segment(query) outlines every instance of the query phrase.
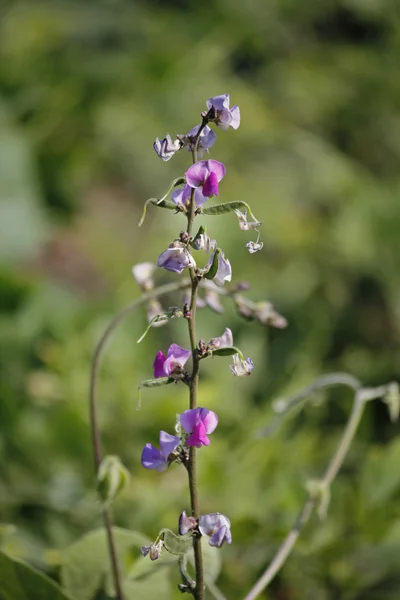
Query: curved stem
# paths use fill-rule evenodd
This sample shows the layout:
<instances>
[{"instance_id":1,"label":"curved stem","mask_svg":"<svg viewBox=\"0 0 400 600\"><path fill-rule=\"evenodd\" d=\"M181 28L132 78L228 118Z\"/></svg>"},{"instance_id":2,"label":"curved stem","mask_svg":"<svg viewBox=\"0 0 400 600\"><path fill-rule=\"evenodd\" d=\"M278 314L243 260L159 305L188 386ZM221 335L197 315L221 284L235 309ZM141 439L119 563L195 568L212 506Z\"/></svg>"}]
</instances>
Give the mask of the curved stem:
<instances>
[{"instance_id":1,"label":"curved stem","mask_svg":"<svg viewBox=\"0 0 400 600\"><path fill-rule=\"evenodd\" d=\"M288 400L282 400L284 405L275 419L265 428L255 433L255 437L262 437L267 436L274 432L286 415L306 399L317 391L330 387L334 387L343 385L349 387L355 391L362 387L362 383L355 377L346 373L338 372L320 376L309 386L308 386L296 394Z\"/></svg>"},{"instance_id":2,"label":"curved stem","mask_svg":"<svg viewBox=\"0 0 400 600\"><path fill-rule=\"evenodd\" d=\"M388 386L381 386L378 388L365 389L359 386L355 391L355 397L353 403L352 410L344 431L334 454L323 476L319 481L320 489L328 491L333 481L337 475L344 461L353 440L365 408L366 402L380 397L386 393ZM260 578L245 597L244 600L255 600L258 596L269 584L281 568L292 550L300 534L301 530L308 521L314 509L318 504L320 498L316 495L310 494L304 504L294 525L281 545L271 563ZM356 387L350 384L350 387ZM358 380L354 380L353 384Z\"/></svg>"},{"instance_id":3,"label":"curved stem","mask_svg":"<svg viewBox=\"0 0 400 600\"><path fill-rule=\"evenodd\" d=\"M122 321L137 308L152 299L190 286L190 280L184 279L178 283L166 284L147 293L127 306L114 317L107 327L100 339L97 345L92 359L90 383L89 398L89 413L94 461L95 474L97 475L98 469L102 461L102 452L100 430L99 431L97 408L97 384L101 358L106 343L111 335ZM110 559L117 600L124 600L124 596L122 588L121 573L113 531L112 516L109 508L103 507L102 512Z\"/></svg>"}]
</instances>

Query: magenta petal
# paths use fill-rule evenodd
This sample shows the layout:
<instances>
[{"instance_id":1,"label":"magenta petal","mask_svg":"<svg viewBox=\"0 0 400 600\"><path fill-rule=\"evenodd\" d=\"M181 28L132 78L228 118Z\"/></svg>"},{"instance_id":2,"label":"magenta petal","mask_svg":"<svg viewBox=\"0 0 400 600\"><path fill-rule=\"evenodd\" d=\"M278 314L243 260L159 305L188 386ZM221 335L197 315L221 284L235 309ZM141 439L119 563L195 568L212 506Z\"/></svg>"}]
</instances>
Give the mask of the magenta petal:
<instances>
[{"instance_id":1,"label":"magenta petal","mask_svg":"<svg viewBox=\"0 0 400 600\"><path fill-rule=\"evenodd\" d=\"M194 428L193 432L186 441L187 446L194 446L199 448L203 445L207 446L211 443L206 434L206 428L203 422L200 421Z\"/></svg>"},{"instance_id":2,"label":"magenta petal","mask_svg":"<svg viewBox=\"0 0 400 600\"><path fill-rule=\"evenodd\" d=\"M186 182L190 187L195 188L202 186L209 173L208 174L207 163L208 161L203 160L199 161L190 167L186 172Z\"/></svg>"},{"instance_id":3,"label":"magenta petal","mask_svg":"<svg viewBox=\"0 0 400 600\"><path fill-rule=\"evenodd\" d=\"M204 184L202 190L203 195L207 197L211 197L214 195L218 196L218 180L217 175L213 172L211 172Z\"/></svg>"},{"instance_id":4,"label":"magenta petal","mask_svg":"<svg viewBox=\"0 0 400 600\"><path fill-rule=\"evenodd\" d=\"M156 355L153 365L154 376L155 378L164 377L165 375L164 368L164 364L166 360L166 358L161 350Z\"/></svg>"}]
</instances>

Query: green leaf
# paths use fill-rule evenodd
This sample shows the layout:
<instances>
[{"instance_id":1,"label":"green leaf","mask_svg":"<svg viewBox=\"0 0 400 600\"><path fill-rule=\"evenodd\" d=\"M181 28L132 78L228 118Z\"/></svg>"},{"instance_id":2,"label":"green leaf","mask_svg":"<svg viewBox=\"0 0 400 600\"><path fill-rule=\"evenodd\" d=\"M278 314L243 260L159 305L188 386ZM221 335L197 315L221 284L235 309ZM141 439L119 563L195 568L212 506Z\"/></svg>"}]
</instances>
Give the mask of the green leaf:
<instances>
[{"instance_id":1,"label":"green leaf","mask_svg":"<svg viewBox=\"0 0 400 600\"><path fill-rule=\"evenodd\" d=\"M233 347L225 347L213 350L211 355L222 356L231 356L237 354L243 359L243 355L241 351L237 347L231 346Z\"/></svg>"},{"instance_id":2,"label":"green leaf","mask_svg":"<svg viewBox=\"0 0 400 600\"><path fill-rule=\"evenodd\" d=\"M246 202L240 201L233 201L225 203L219 204L206 207L201 210L201 213L205 215L214 216L220 215L232 212L236 211L234 210L246 211L250 218L251 218L255 221L258 221L252 212L250 206Z\"/></svg>"},{"instance_id":3,"label":"green leaf","mask_svg":"<svg viewBox=\"0 0 400 600\"><path fill-rule=\"evenodd\" d=\"M185 183L185 177L180 177L174 180L173 180L165 195L161 199L152 198L148 199L144 204L143 213L138 225L140 227L143 223L145 219L148 204L150 204L171 210L182 210L182 208L170 201L165 200L175 186L176 187Z\"/></svg>"},{"instance_id":4,"label":"green leaf","mask_svg":"<svg viewBox=\"0 0 400 600\"><path fill-rule=\"evenodd\" d=\"M0 596L1 600L73 600L72 596L67 595L57 584L39 571L25 563L11 558L0 551ZM76 600L79 600L77 596Z\"/></svg>"},{"instance_id":5,"label":"green leaf","mask_svg":"<svg viewBox=\"0 0 400 600\"><path fill-rule=\"evenodd\" d=\"M98 591L103 588L105 581L107 590L111 592L113 588L105 529L98 529L87 534L68 548L62 554L61 581L66 591L77 600L92 600ZM116 544L117 553L122 570L122 575L124 579L130 566L141 547L149 542L148 538L140 533L117 528L113 528ZM34 596L30 596L25 600L33 600ZM37 600L42 600L42 596L37 595ZM15 597L10 598L5 600L17 600ZM49 595L48 600L53 600ZM47 599L43 595L43 600ZM58 600L55 595L54 600Z\"/></svg>"},{"instance_id":6,"label":"green leaf","mask_svg":"<svg viewBox=\"0 0 400 600\"><path fill-rule=\"evenodd\" d=\"M203 536L201 539L202 547L203 563L206 585L208 581L215 582L217 579L221 570L222 564L222 554L223 550L210 546L208 542L210 538ZM194 566L194 558L193 551L190 551L188 555L189 562Z\"/></svg>"},{"instance_id":7,"label":"green leaf","mask_svg":"<svg viewBox=\"0 0 400 600\"><path fill-rule=\"evenodd\" d=\"M179 309L175 308L172 310L166 311L165 313L156 315L152 318L147 327L145 331L142 335L137 341L137 343L141 343L151 328L153 324L167 321L174 318L179 318L183 317L183 312Z\"/></svg>"}]
</instances>

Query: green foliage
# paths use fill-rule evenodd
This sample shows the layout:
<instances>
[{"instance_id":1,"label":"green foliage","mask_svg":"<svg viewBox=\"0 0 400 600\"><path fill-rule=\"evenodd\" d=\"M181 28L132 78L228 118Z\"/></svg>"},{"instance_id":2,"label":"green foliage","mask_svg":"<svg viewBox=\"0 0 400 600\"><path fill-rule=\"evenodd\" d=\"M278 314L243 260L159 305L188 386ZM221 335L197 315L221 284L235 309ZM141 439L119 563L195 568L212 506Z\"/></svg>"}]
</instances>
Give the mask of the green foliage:
<instances>
[{"instance_id":1,"label":"green foliage","mask_svg":"<svg viewBox=\"0 0 400 600\"><path fill-rule=\"evenodd\" d=\"M2 600L75 600L70 596L63 592L60 587L38 570L18 560L14 560L0 551L0 596Z\"/></svg>"}]
</instances>

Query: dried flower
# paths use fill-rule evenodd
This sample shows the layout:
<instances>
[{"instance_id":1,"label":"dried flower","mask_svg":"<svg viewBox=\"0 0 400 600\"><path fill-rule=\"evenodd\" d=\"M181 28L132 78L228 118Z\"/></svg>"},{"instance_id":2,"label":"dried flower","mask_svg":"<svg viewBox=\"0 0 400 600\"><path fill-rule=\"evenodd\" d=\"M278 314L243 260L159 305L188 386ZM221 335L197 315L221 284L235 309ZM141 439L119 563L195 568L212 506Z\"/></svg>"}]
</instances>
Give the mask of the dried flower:
<instances>
[{"instance_id":1,"label":"dried flower","mask_svg":"<svg viewBox=\"0 0 400 600\"><path fill-rule=\"evenodd\" d=\"M157 137L153 145L153 147L158 156L164 161L170 160L175 153L181 149L182 145L181 141L178 139L172 140L168 133L165 138L161 140Z\"/></svg>"},{"instance_id":2,"label":"dried flower","mask_svg":"<svg viewBox=\"0 0 400 600\"><path fill-rule=\"evenodd\" d=\"M249 376L254 368L254 362L249 358L245 359L245 360L240 357L238 353L233 356L233 363L230 367L232 372L235 376Z\"/></svg>"}]
</instances>

